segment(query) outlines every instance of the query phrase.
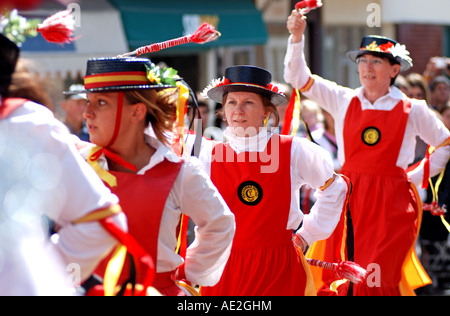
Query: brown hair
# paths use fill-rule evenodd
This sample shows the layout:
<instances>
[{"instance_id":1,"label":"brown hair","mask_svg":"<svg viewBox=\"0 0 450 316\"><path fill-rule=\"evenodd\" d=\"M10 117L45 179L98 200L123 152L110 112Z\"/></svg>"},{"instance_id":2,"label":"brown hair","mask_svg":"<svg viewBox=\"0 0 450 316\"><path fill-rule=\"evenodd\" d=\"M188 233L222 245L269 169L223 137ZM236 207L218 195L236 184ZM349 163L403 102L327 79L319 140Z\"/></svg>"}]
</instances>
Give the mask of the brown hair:
<instances>
[{"instance_id":1,"label":"brown hair","mask_svg":"<svg viewBox=\"0 0 450 316\"><path fill-rule=\"evenodd\" d=\"M406 78L407 82L409 83L410 87L417 87L421 89L423 93L424 97L424 99L428 104L429 102L429 94L430 96L429 88L426 82L424 77L421 74L417 73L410 73Z\"/></svg>"},{"instance_id":2,"label":"brown hair","mask_svg":"<svg viewBox=\"0 0 450 316\"><path fill-rule=\"evenodd\" d=\"M33 73L29 71L27 65L27 61L19 58L15 71L12 76L12 80L8 90L7 97L11 97L24 98L42 105L48 108L52 111L54 111L54 107L49 93L46 81L37 73Z\"/></svg>"},{"instance_id":3,"label":"brown hair","mask_svg":"<svg viewBox=\"0 0 450 316\"><path fill-rule=\"evenodd\" d=\"M255 93L259 95L262 101L265 110L269 112L269 116L273 114L274 117L274 121L273 126L278 126L280 121L280 117L276 106L271 102L269 98L263 95L257 93ZM228 94L229 93L227 93L223 95L222 104L222 108L215 113L220 117L223 118L225 117L224 110L224 106L223 106L226 102Z\"/></svg>"},{"instance_id":4,"label":"brown hair","mask_svg":"<svg viewBox=\"0 0 450 316\"><path fill-rule=\"evenodd\" d=\"M176 107L178 95L178 88L172 88L170 89L159 90L153 89L141 89L126 91L124 92L124 96L130 104L135 104L141 102L145 104L147 108L146 125L151 124L157 139L166 145L169 145L169 140L167 137L167 133L173 131L174 124L176 117Z\"/></svg>"}]
</instances>

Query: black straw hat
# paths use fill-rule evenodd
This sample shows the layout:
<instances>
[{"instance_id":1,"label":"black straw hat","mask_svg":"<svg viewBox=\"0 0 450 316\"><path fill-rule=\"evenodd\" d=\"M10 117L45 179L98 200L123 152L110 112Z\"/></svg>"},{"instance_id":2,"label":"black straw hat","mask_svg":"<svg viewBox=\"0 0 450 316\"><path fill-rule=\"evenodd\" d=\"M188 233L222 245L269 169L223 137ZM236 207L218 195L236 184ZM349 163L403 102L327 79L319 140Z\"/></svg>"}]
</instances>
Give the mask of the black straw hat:
<instances>
[{"instance_id":1,"label":"black straw hat","mask_svg":"<svg viewBox=\"0 0 450 316\"><path fill-rule=\"evenodd\" d=\"M374 35L370 35L363 38L359 50L354 50L347 53L347 56L351 61L356 62L357 58L364 54L371 53L375 53L386 57L394 60L401 65L401 71L406 71L412 67L412 60L409 55L410 54L406 49L405 45L400 44L394 40L386 37Z\"/></svg>"},{"instance_id":2,"label":"black straw hat","mask_svg":"<svg viewBox=\"0 0 450 316\"><path fill-rule=\"evenodd\" d=\"M88 92L118 91L140 89L163 89L176 87L176 81L180 79L177 74L177 71L172 68L160 68L152 63L149 59L143 58L115 58L93 58L88 60L87 65L86 74L84 78L84 86L85 90L77 91L66 91L63 93L68 94Z\"/></svg>"},{"instance_id":3,"label":"black straw hat","mask_svg":"<svg viewBox=\"0 0 450 316\"><path fill-rule=\"evenodd\" d=\"M225 76L222 80L218 79L215 80L201 93L218 103L222 103L224 94L231 92L241 91L252 92L268 97L274 105L283 105L288 101L283 92L275 85L271 83L272 76L267 70L254 66L243 65L226 68Z\"/></svg>"},{"instance_id":4,"label":"black straw hat","mask_svg":"<svg viewBox=\"0 0 450 316\"><path fill-rule=\"evenodd\" d=\"M19 57L19 49L15 43L11 41L4 35L0 34L0 95L3 95L7 93L9 85L11 84L11 79L15 69L17 61Z\"/></svg>"}]
</instances>

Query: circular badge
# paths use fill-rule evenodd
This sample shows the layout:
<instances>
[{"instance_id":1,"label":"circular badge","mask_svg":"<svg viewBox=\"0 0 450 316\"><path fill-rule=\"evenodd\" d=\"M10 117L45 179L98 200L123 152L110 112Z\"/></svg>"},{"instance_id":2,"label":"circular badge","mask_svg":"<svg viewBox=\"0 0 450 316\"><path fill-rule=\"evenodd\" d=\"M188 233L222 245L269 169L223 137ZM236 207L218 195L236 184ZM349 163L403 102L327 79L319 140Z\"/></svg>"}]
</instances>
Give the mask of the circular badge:
<instances>
[{"instance_id":1,"label":"circular badge","mask_svg":"<svg viewBox=\"0 0 450 316\"><path fill-rule=\"evenodd\" d=\"M241 202L247 205L253 206L258 204L261 200L263 195L263 191L261 186L257 183L253 181L245 181L239 185L237 192L239 198Z\"/></svg>"},{"instance_id":2,"label":"circular badge","mask_svg":"<svg viewBox=\"0 0 450 316\"><path fill-rule=\"evenodd\" d=\"M381 138L381 134L378 128L374 127L368 127L363 131L362 135L362 139L365 144L369 146L373 146L377 144L380 140Z\"/></svg>"}]
</instances>

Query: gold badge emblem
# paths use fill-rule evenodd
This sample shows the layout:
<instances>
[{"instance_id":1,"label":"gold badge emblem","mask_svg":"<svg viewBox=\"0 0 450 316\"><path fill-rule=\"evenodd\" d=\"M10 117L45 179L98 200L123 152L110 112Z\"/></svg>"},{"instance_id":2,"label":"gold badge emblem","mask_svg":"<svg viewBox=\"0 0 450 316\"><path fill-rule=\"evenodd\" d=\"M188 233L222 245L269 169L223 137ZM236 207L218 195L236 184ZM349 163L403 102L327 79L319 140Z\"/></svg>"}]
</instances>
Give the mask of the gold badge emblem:
<instances>
[{"instance_id":1,"label":"gold badge emblem","mask_svg":"<svg viewBox=\"0 0 450 316\"><path fill-rule=\"evenodd\" d=\"M247 205L252 205L250 206L256 205L261 201L263 193L261 186L257 183L253 181L245 181L239 185L237 192L239 198L241 202Z\"/></svg>"},{"instance_id":2,"label":"gold badge emblem","mask_svg":"<svg viewBox=\"0 0 450 316\"><path fill-rule=\"evenodd\" d=\"M369 146L373 146L377 144L380 140L381 138L381 134L378 128L374 127L368 127L363 131L362 136L362 140L365 144Z\"/></svg>"}]
</instances>

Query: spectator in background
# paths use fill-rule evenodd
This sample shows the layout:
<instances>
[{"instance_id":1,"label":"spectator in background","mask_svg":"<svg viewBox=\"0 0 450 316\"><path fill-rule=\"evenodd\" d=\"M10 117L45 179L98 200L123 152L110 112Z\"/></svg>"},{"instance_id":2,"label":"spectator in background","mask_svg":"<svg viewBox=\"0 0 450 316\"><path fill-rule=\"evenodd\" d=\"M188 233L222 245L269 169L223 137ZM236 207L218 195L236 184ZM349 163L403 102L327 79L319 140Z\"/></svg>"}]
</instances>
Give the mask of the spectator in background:
<instances>
[{"instance_id":1,"label":"spectator in background","mask_svg":"<svg viewBox=\"0 0 450 316\"><path fill-rule=\"evenodd\" d=\"M444 57L438 57L434 56L436 57L431 57L428 63L427 62L426 68L423 74L428 84L431 84L434 79L439 76L443 76L449 78L450 76L450 58Z\"/></svg>"},{"instance_id":2,"label":"spectator in background","mask_svg":"<svg viewBox=\"0 0 450 316\"><path fill-rule=\"evenodd\" d=\"M409 85L407 96L414 99L421 100L425 100L429 105L430 97L430 93L427 82L424 77L420 74L416 73L410 73L406 78ZM416 141L415 158L413 162L414 163L424 158L427 149L427 145L421 138L417 136ZM425 197L421 193L421 197L423 198Z\"/></svg>"},{"instance_id":3,"label":"spectator in background","mask_svg":"<svg viewBox=\"0 0 450 316\"><path fill-rule=\"evenodd\" d=\"M450 101L448 101L446 106L442 109L441 109L440 113L445 126L450 130Z\"/></svg>"},{"instance_id":4,"label":"spectator in background","mask_svg":"<svg viewBox=\"0 0 450 316\"><path fill-rule=\"evenodd\" d=\"M312 136L314 141L327 150L330 154L332 158L335 172L339 173L340 169L341 169L341 165L338 159L337 150L338 150L337 145L335 134L334 119L328 111L322 109L322 115L324 119L323 122L323 128L320 128L312 132Z\"/></svg>"},{"instance_id":5,"label":"spectator in background","mask_svg":"<svg viewBox=\"0 0 450 316\"><path fill-rule=\"evenodd\" d=\"M61 105L65 113L64 123L68 128L71 133L79 137L80 140L89 142L89 136L86 125L86 121L83 115L85 109L87 105L86 93L77 93L75 92L84 90L84 86L80 84L74 84L69 87L70 94L66 94L65 99Z\"/></svg>"},{"instance_id":6,"label":"spectator in background","mask_svg":"<svg viewBox=\"0 0 450 316\"><path fill-rule=\"evenodd\" d=\"M307 125L311 133L312 132L323 126L323 122L324 118L323 117L322 112L318 104L312 100L306 98L301 101L300 110L301 115L304 121ZM298 130L304 135L301 136L306 137L305 129L303 128Z\"/></svg>"},{"instance_id":7,"label":"spectator in background","mask_svg":"<svg viewBox=\"0 0 450 316\"><path fill-rule=\"evenodd\" d=\"M450 89L450 80L443 76L437 76L430 84L430 89L431 93L430 98L430 107L439 112L442 109L446 106L449 99Z\"/></svg>"},{"instance_id":8,"label":"spectator in background","mask_svg":"<svg viewBox=\"0 0 450 316\"><path fill-rule=\"evenodd\" d=\"M209 113L210 113L209 106L206 100L199 94L197 94L198 108L199 113L195 112L192 106L189 106L187 113L189 126L193 120L198 119L198 115L201 115L200 116L202 123L202 132L204 133L209 124L208 125ZM195 117L192 116L195 114Z\"/></svg>"},{"instance_id":9,"label":"spectator in background","mask_svg":"<svg viewBox=\"0 0 450 316\"><path fill-rule=\"evenodd\" d=\"M321 114L320 115L323 119L323 124L320 124L320 127L311 132L312 140L327 151L330 155L332 159L335 173L340 173L341 165L338 159L337 153L338 149L335 134L334 124L334 120L330 113L324 110L319 108ZM306 185L302 187L300 192L301 196L301 200L302 210L309 211L316 200L314 196L315 190ZM309 100L311 102L315 101Z\"/></svg>"},{"instance_id":10,"label":"spectator in background","mask_svg":"<svg viewBox=\"0 0 450 316\"><path fill-rule=\"evenodd\" d=\"M415 73L411 73L407 75L406 79L408 83L409 87L407 95L408 97L420 100L425 100L429 105L430 98L429 100L430 92L428 86L428 85L425 79L421 74Z\"/></svg>"},{"instance_id":11,"label":"spectator in background","mask_svg":"<svg viewBox=\"0 0 450 316\"><path fill-rule=\"evenodd\" d=\"M406 95L408 95L410 86L408 82L404 76L400 74L399 74L395 80L395 81L394 85Z\"/></svg>"}]
</instances>

